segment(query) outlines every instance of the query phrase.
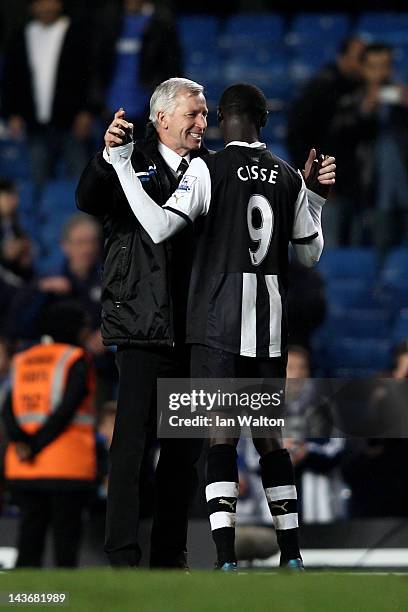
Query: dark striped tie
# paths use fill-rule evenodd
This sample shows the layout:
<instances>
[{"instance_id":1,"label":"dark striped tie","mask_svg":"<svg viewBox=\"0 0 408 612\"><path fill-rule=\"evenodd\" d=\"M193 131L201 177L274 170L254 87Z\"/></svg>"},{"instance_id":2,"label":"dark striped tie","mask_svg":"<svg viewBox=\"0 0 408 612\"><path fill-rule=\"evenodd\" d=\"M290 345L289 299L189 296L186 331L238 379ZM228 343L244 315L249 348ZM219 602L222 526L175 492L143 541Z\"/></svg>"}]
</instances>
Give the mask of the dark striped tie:
<instances>
[{"instance_id":1,"label":"dark striped tie","mask_svg":"<svg viewBox=\"0 0 408 612\"><path fill-rule=\"evenodd\" d=\"M186 159L184 158L182 158L180 163L177 169L177 176L180 181L188 168L189 165Z\"/></svg>"}]
</instances>

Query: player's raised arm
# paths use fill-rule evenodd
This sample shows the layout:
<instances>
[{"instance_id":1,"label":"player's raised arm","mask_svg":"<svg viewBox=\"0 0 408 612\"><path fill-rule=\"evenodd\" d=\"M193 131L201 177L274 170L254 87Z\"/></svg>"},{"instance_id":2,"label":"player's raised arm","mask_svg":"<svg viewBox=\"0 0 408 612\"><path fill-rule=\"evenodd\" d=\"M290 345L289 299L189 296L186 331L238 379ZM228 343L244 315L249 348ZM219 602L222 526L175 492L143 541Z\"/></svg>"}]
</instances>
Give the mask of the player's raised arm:
<instances>
[{"instance_id":1,"label":"player's raised arm","mask_svg":"<svg viewBox=\"0 0 408 612\"><path fill-rule=\"evenodd\" d=\"M329 194L330 188L335 182L335 158L330 156L322 156L317 160L315 149L311 149L303 174L305 183L302 179L302 185L296 205L295 218L292 240L296 255L300 262L307 267L311 267L319 261L324 244L321 222L321 216L322 208Z\"/></svg>"},{"instance_id":2,"label":"player's raised arm","mask_svg":"<svg viewBox=\"0 0 408 612\"><path fill-rule=\"evenodd\" d=\"M117 174L129 204L135 216L154 242L159 243L165 240L185 227L188 223L192 223L196 217L207 212L209 204L211 191L209 173L206 165L202 160L196 159L192 161L186 174L183 178L177 189L162 208L145 192L131 162L133 142L123 146L112 149L110 153L110 160Z\"/></svg>"}]
</instances>

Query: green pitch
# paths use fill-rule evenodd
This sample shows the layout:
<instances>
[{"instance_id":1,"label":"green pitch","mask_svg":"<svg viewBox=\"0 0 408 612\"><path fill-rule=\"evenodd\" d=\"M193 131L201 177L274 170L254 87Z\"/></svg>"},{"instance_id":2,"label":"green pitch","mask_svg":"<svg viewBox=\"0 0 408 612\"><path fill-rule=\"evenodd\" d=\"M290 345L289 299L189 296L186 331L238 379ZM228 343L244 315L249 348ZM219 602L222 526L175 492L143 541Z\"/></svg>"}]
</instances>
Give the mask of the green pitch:
<instances>
[{"instance_id":1,"label":"green pitch","mask_svg":"<svg viewBox=\"0 0 408 612\"><path fill-rule=\"evenodd\" d=\"M19 570L0 574L0 589L3 599L6 592L69 592L69 602L62 606L31 605L30 609L43 610L57 609L77 611L142 612L352 612L406 612L408 608L408 577L393 575L370 575L354 573L310 573L283 575L275 572L265 573L252 572L235 575L196 571L189 575L178 572L158 572L100 569L85 569L69 571L47 570Z\"/></svg>"}]
</instances>

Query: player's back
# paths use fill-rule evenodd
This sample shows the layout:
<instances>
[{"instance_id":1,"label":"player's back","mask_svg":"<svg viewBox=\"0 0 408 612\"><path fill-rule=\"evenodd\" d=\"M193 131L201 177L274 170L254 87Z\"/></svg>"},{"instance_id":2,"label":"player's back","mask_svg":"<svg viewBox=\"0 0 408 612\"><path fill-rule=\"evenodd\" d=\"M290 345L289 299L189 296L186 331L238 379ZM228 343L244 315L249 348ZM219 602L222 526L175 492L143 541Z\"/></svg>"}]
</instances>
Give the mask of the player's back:
<instances>
[{"instance_id":1,"label":"player's back","mask_svg":"<svg viewBox=\"0 0 408 612\"><path fill-rule=\"evenodd\" d=\"M222 151L205 159L211 178L211 201L207 215L200 218L196 224L196 246L190 290L188 332L189 342L199 342L249 356L277 356L281 354L282 324L282 298L286 292L288 257L288 244L292 236L297 204L302 186L302 179L287 163L267 151L263 144L246 145L230 144Z\"/></svg>"}]
</instances>

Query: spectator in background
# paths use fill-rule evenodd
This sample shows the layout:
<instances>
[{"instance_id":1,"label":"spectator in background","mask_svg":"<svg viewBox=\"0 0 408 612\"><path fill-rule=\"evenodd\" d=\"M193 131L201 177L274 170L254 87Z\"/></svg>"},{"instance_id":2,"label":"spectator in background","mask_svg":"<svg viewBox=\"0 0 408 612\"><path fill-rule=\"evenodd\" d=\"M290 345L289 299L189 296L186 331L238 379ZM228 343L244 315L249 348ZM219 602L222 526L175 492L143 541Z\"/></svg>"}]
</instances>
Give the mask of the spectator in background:
<instances>
[{"instance_id":1,"label":"spectator in background","mask_svg":"<svg viewBox=\"0 0 408 612\"><path fill-rule=\"evenodd\" d=\"M7 316L12 299L32 276L32 262L33 250L31 241L21 228L18 217L18 208L19 200L14 183L7 179L0 178L0 333L8 335Z\"/></svg>"},{"instance_id":2,"label":"spectator in background","mask_svg":"<svg viewBox=\"0 0 408 612\"><path fill-rule=\"evenodd\" d=\"M352 517L369 517L408 516L408 480L406 466L406 459L408 451L408 441L406 437L377 438L348 440L343 468L344 477L351 489L350 513ZM392 422L382 421L381 433L386 434L387 424L394 432L398 424L398 435L403 435L404 420L394 422L393 415L399 420L406 409L408 374L408 340L399 343L394 350L392 371L380 374L385 380L378 379L379 387L374 391L370 407L370 411L376 420L376 415L389 415ZM399 382L391 383L388 379L393 379Z\"/></svg>"},{"instance_id":3,"label":"spectator in background","mask_svg":"<svg viewBox=\"0 0 408 612\"><path fill-rule=\"evenodd\" d=\"M394 367L392 373L392 378L397 380L408 379L408 340L404 340L395 347L394 354Z\"/></svg>"},{"instance_id":4,"label":"spectator in background","mask_svg":"<svg viewBox=\"0 0 408 612\"><path fill-rule=\"evenodd\" d=\"M393 79L393 49L386 44L372 44L367 46L362 55L362 70L363 82L353 94L343 95L339 100L330 130L330 138L336 143L335 150L340 170L336 188L337 195L341 200L341 218L339 239L341 244L372 242L383 252L388 245L399 242L403 234L404 226L403 212L407 222L408 203L408 86L397 84ZM356 234L357 224L352 222L357 220L360 232ZM362 168L357 174L356 167Z\"/></svg>"},{"instance_id":5,"label":"spectator in background","mask_svg":"<svg viewBox=\"0 0 408 612\"><path fill-rule=\"evenodd\" d=\"M365 47L364 41L357 36L351 36L343 41L334 62L324 65L304 87L289 109L287 143L292 163L296 167L301 168L306 155L312 146L319 152L328 150L332 151L338 161L338 139L330 134L328 129L335 115L339 99L343 96L347 96L356 91L361 81L361 57ZM343 217L339 218L343 213L342 201L336 196L330 209L325 211L325 243L330 246L338 242L339 226ZM347 184L353 182L343 169L336 184L335 195L340 194L342 177L346 177Z\"/></svg>"},{"instance_id":6,"label":"spectator in background","mask_svg":"<svg viewBox=\"0 0 408 612\"><path fill-rule=\"evenodd\" d=\"M327 398L322 397L317 384L311 378L309 353L304 348L291 345L288 350L287 382L285 402L286 412L286 428L291 437L285 438L285 447L289 450L294 466L299 489L303 522L308 523L316 522L327 523L343 516L342 490L344 486L340 477L339 467L344 449L344 439L333 437L333 419L332 410Z\"/></svg>"},{"instance_id":7,"label":"spectator in background","mask_svg":"<svg viewBox=\"0 0 408 612\"><path fill-rule=\"evenodd\" d=\"M291 257L289 264L289 287L287 301L287 309L289 325L289 340L291 344L299 345L309 349L310 338L314 330L323 322L326 312L326 302L324 284L318 269L308 268L302 264L295 257Z\"/></svg>"},{"instance_id":8,"label":"spectator in background","mask_svg":"<svg viewBox=\"0 0 408 612\"><path fill-rule=\"evenodd\" d=\"M8 120L11 137L21 140L26 132L33 180L39 189L52 174L61 158L65 162L67 176L74 178L79 175L89 155L89 140L91 135L92 117L90 112L88 90L92 71L89 32L83 25L71 23L69 18L63 15L63 4L61 0L30 0L31 21L20 30L5 51L2 87L2 115Z\"/></svg>"},{"instance_id":9,"label":"spectator in background","mask_svg":"<svg viewBox=\"0 0 408 612\"><path fill-rule=\"evenodd\" d=\"M62 229L61 246L65 256L65 261L60 274L33 279L30 284L18 291L11 304L9 318L9 332L14 339L34 339L38 337L36 322L42 306L70 298L76 301L86 310L90 318L91 332L88 336L86 347L95 359L98 378L98 404L112 397L112 386L115 380L115 370L113 356L103 345L100 332L101 318L100 298L101 290L100 266L101 230L99 223L93 218L83 213L77 213L68 220Z\"/></svg>"},{"instance_id":10,"label":"spectator in background","mask_svg":"<svg viewBox=\"0 0 408 612\"><path fill-rule=\"evenodd\" d=\"M182 73L180 45L175 24L170 13L162 7L156 7L153 2L142 0L121 0L117 5L117 10L105 13L105 20L96 29L100 36L97 53L98 57L98 81L95 85L98 96L108 117L120 107L126 108L127 121L133 122L135 136L142 136L149 113L149 101L151 92L160 82Z\"/></svg>"},{"instance_id":11,"label":"spectator in background","mask_svg":"<svg viewBox=\"0 0 408 612\"><path fill-rule=\"evenodd\" d=\"M317 73L305 86L291 106L288 118L288 146L293 166L301 169L311 147L317 148L318 153L330 149L337 157L336 142L328 138L327 127L331 122L336 110L339 97L350 94L355 91L361 81L361 56L366 44L359 37L353 36L343 41L340 47L335 61L322 67Z\"/></svg>"},{"instance_id":12,"label":"spectator in background","mask_svg":"<svg viewBox=\"0 0 408 612\"><path fill-rule=\"evenodd\" d=\"M19 222L17 213L19 202L19 197L14 183L10 180L0 178L0 262L1 270L5 269L23 280L27 281L31 277L33 272L32 265L32 246L29 238L22 229Z\"/></svg>"},{"instance_id":13,"label":"spectator in background","mask_svg":"<svg viewBox=\"0 0 408 612\"><path fill-rule=\"evenodd\" d=\"M17 567L37 567L41 565L47 531L52 527L56 566L77 567L81 536L82 514L90 493L94 489L96 474L95 417L93 402L95 389L92 363L82 347L89 331L89 318L85 311L76 304L66 302L53 305L42 314L41 330L45 337L42 342L16 355L13 361L14 384L5 401L3 417L10 442L5 457L5 476L10 488L15 494L21 513L19 533Z\"/></svg>"}]
</instances>

